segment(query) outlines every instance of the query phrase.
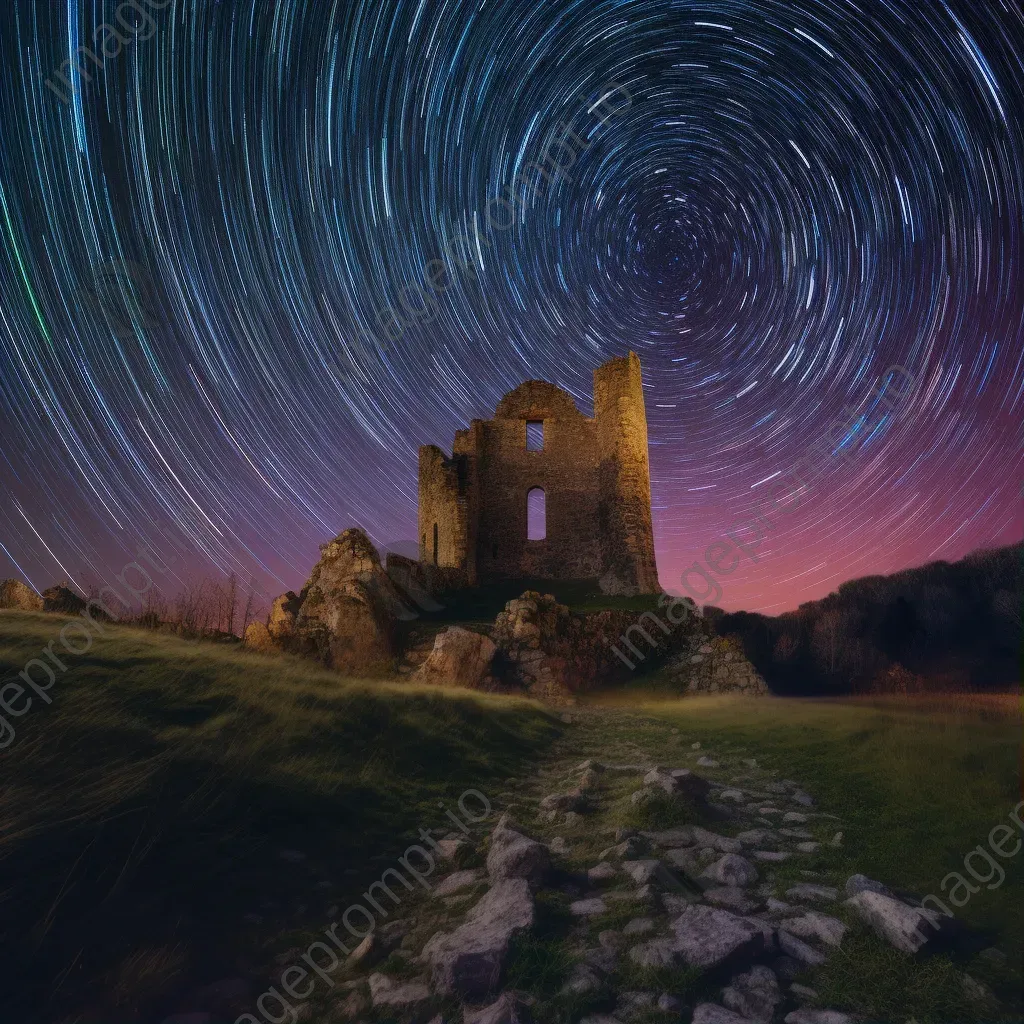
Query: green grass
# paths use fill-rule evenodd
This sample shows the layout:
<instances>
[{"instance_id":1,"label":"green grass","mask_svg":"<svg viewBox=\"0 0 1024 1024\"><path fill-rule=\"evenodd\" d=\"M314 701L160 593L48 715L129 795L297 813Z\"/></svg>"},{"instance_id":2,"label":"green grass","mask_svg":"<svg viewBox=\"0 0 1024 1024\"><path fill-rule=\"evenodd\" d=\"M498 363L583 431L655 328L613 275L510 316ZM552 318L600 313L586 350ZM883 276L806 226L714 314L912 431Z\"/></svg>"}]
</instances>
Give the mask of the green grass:
<instances>
[{"instance_id":1,"label":"green grass","mask_svg":"<svg viewBox=\"0 0 1024 1024\"><path fill-rule=\"evenodd\" d=\"M0 959L6 1015L21 1021L72 1019L107 1024L134 1019L163 993L237 974L238 956L258 962L284 949L283 935L326 924L326 906L350 902L415 840L419 827L446 827L445 812L467 788L493 792L558 734L558 721L536 705L512 699L410 686L353 682L294 659L257 656L233 646L193 643L160 634L110 626L83 656L63 655L69 669L58 676L49 707L38 699L22 718L11 718L17 737L0 755ZM58 634L66 620L58 616L0 611L0 680L10 680ZM281 859L282 850L303 853L302 861Z\"/></svg>"},{"instance_id":2,"label":"green grass","mask_svg":"<svg viewBox=\"0 0 1024 1024\"><path fill-rule=\"evenodd\" d=\"M1011 823L1010 812L1021 800L1021 704L1011 698L939 698L878 703L714 697L624 704L626 696L608 693L594 700L608 709L623 706L623 713L604 722L605 742L637 743L662 762L692 765L690 744L697 741L723 761L722 769L696 771L725 780L744 772L743 758L752 757L779 777L797 780L816 796L819 809L840 815L842 823L811 824L823 839L841 829L844 843L837 850L826 845L813 857L781 865L774 872L780 886L798 878L797 867L816 869L841 886L847 876L858 871L920 897L930 893L946 898L940 883L952 871L964 872L964 857L974 848L985 845L994 826ZM868 1013L871 1020L940 1024L973 1019L964 1006L950 960L945 955L919 961L897 954L875 937L854 933L842 956L833 957L811 982L833 1006ZM974 946L956 957L957 966L994 986L1001 997L1020 1014L1024 929L1024 848L1015 856L999 861L1006 878L998 888L981 886L964 907L950 907L973 931ZM1008 956L1009 968L995 971L972 953L992 945ZM590 741L599 750L600 733Z\"/></svg>"},{"instance_id":3,"label":"green grass","mask_svg":"<svg viewBox=\"0 0 1024 1024\"><path fill-rule=\"evenodd\" d=\"M546 711L524 701L407 685L351 681L295 659L252 655L232 645L190 643L171 636L113 627L82 656L68 655L47 707L40 701L13 722L18 737L0 756L0 958L5 1016L26 1023L124 1024L140 1019L163 993L237 974L242 961L260 968L323 931L329 905L344 907L394 863L422 827L446 827L445 811L470 787L501 803L523 800L524 824L547 839L564 831L528 811L538 797L564 788L582 759L695 767L694 740L722 761L721 768L695 770L724 782L743 775L751 756L778 778L795 778L843 823L813 821L808 827L823 839L842 829L844 845L764 871L781 891L807 867L839 885L856 870L918 895L941 893L942 882L1020 801L1020 709L994 699L890 703L703 698L646 700L639 689L589 699L601 713L582 708L568 731ZM824 1005L864 1014L872 1021L929 1024L991 1019L965 1007L959 985L962 969L993 986L1019 1019L1020 964L1024 958L1024 856L1002 860L1003 885L976 893L956 914L1010 960L1004 969L971 954L908 959L857 927L825 968L808 974ZM559 989L577 954L563 894L541 893L536 933L519 941L508 978L547 997ZM603 811L569 832L574 866L593 864L619 824L664 827L691 819L692 808L654 804L637 810L628 800L637 778L609 772L600 777ZM10 680L52 640L66 619L0 611L0 681ZM554 997L540 1010L541 1024L571 1024L612 992L580 1000ZM704 978L631 976L627 966L618 986L660 985L690 1001L704 997ZM615 906L604 926L638 912Z\"/></svg>"}]
</instances>

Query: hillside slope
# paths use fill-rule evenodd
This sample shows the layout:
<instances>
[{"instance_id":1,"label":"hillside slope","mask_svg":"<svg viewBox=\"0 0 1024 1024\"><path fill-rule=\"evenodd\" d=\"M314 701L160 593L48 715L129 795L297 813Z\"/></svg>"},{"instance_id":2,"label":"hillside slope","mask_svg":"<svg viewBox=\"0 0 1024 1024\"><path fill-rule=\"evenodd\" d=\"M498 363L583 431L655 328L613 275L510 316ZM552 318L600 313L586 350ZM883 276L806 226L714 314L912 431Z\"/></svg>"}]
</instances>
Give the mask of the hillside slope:
<instances>
[{"instance_id":1,"label":"hillside slope","mask_svg":"<svg viewBox=\"0 0 1024 1024\"><path fill-rule=\"evenodd\" d=\"M0 971L6 1016L23 1022L73 1020L118 1024L161 1009L169 992L238 972L239 955L260 962L265 948L287 948L284 932L323 918L326 906L380 874L379 861L393 861L420 828L444 825L444 809L470 787L487 793L489 781L516 771L557 734L557 721L536 705L497 697L347 681L298 660L251 655L239 649L107 625L83 655L68 654L59 639L67 618L0 611L0 681L10 683L51 643L62 665L46 701L37 694L4 688L14 714L0 713ZM81 629L66 634L72 647L87 647ZM48 681L39 664L29 670L34 680Z\"/></svg>"}]
</instances>

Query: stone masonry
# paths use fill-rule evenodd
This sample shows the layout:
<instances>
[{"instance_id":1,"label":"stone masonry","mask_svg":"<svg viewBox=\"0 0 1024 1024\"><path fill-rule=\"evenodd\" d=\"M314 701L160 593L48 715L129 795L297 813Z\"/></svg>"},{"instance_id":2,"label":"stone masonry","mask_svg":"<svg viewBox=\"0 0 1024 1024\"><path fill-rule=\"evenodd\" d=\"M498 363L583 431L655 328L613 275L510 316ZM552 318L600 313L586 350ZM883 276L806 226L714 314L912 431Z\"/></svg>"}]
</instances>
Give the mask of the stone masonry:
<instances>
[{"instance_id":1,"label":"stone masonry","mask_svg":"<svg viewBox=\"0 0 1024 1024\"><path fill-rule=\"evenodd\" d=\"M451 458L434 445L422 446L419 455L419 512L420 558L425 565L454 570L467 587L499 579L597 579L604 593L626 595L659 592L652 528L647 430L639 357L634 353L608 361L594 371L594 416L584 416L568 393L544 381L527 381L501 399L492 420L473 420L469 428L457 431ZM546 529L544 539L528 540L528 494L536 488L544 492ZM530 430L543 435L539 446L527 444Z\"/></svg>"}]
</instances>

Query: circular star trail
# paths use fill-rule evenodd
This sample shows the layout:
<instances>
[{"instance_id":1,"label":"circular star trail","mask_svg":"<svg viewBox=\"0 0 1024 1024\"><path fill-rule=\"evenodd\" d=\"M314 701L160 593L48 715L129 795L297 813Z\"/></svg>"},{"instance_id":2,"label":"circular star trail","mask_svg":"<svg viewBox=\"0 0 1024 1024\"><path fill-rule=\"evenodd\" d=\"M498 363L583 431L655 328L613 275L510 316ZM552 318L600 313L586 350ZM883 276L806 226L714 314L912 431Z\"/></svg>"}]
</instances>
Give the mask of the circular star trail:
<instances>
[{"instance_id":1,"label":"circular star trail","mask_svg":"<svg viewBox=\"0 0 1024 1024\"><path fill-rule=\"evenodd\" d=\"M6 60L0 102L0 478L0 576L20 576L40 589L65 576L83 588L118 574L141 542L186 550L175 575L234 572L274 593L301 584L320 544L348 525L363 525L379 543L415 535L417 445L442 444L524 378L561 384L589 411L592 368L632 348L644 363L656 538L662 584L670 589L723 533L765 539L721 584L720 605L779 611L831 591L841 581L1020 538L1023 395L1024 14L1016 1L542 0L197 0L13 2L0 30ZM755 529L766 491L803 459L815 465L815 487ZM882 404L872 391L895 364L916 381L906 399ZM457 250L461 263L435 291L426 286L432 260ZM849 408L863 413L832 451L818 442Z\"/></svg>"}]
</instances>

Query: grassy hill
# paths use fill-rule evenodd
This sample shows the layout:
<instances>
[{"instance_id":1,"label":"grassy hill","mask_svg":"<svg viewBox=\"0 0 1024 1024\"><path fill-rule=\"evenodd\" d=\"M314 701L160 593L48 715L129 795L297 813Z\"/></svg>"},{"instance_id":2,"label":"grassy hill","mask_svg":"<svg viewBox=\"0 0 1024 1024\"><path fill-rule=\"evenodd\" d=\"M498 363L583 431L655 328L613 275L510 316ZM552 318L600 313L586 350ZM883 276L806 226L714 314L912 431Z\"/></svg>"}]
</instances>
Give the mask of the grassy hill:
<instances>
[{"instance_id":1,"label":"grassy hill","mask_svg":"<svg viewBox=\"0 0 1024 1024\"><path fill-rule=\"evenodd\" d=\"M673 700L632 687L587 696L570 729L537 705L521 700L401 684L347 680L296 659L248 654L235 644L195 643L164 634L110 626L83 656L67 655L59 642L62 616L0 611L0 686L12 680L52 642L65 663L46 702L0 693L21 715L0 714L16 735L0 753L0 978L4 1018L27 1024L130 1024L159 1019L176 1005L165 996L233 975L261 976L268 964L321 933L331 907L350 904L414 841L420 828L446 827L445 812L467 788L482 790L498 809L535 790L538 798L582 758L675 764L697 757L693 740L735 767L751 756L783 777L798 779L843 823L844 841L800 863L839 883L856 870L919 894L943 892L940 885L1012 810L1020 796L1020 705L1008 697L962 696L887 701L696 698ZM981 885L957 914L977 931L978 947L995 946L1009 958L1001 967L970 951L965 960L905 958L861 930L811 981L828 1005L869 1013L871 1020L936 1024L965 1020L958 980L962 968L991 984L1010 1007L1020 1007L1022 854L1004 861L1005 881ZM600 823L587 819L579 828L601 845ZM730 782L734 767L709 770Z\"/></svg>"},{"instance_id":2,"label":"grassy hill","mask_svg":"<svg viewBox=\"0 0 1024 1024\"><path fill-rule=\"evenodd\" d=\"M17 735L0 753L0 970L5 1018L22 1022L76 1020L113 1024L157 1007L165 991L237 973L239 957L260 961L260 951L308 920L322 924L324 907L380 876L380 862L393 862L421 828L445 825L443 809L470 787L486 792L495 779L514 773L558 732L558 722L536 705L498 697L346 680L298 660L249 655L236 646L194 643L161 634L111 626L82 657L66 654L58 639L66 618L0 610L0 682L10 681L51 642L66 665L50 693L53 703L10 701L21 717L4 716Z\"/></svg>"}]
</instances>

